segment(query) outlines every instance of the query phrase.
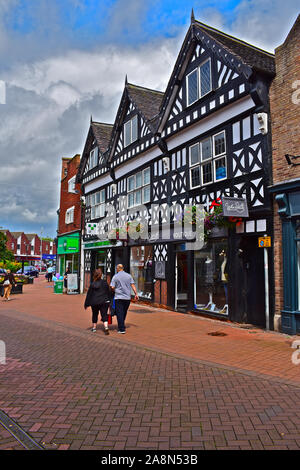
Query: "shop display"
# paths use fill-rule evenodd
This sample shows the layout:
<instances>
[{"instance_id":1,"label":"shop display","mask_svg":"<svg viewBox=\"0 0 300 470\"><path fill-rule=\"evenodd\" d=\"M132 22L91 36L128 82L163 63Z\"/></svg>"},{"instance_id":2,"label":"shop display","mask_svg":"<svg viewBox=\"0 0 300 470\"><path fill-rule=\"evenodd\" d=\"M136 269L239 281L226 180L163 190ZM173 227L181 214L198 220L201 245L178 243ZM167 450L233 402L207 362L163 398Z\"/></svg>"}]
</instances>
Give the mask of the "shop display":
<instances>
[{"instance_id":1,"label":"shop display","mask_svg":"<svg viewBox=\"0 0 300 470\"><path fill-rule=\"evenodd\" d=\"M195 268L194 276L195 290L195 308L221 314L228 315L228 292L227 255L227 239L223 239L219 240L210 240L202 250L195 252L194 258Z\"/></svg>"}]
</instances>

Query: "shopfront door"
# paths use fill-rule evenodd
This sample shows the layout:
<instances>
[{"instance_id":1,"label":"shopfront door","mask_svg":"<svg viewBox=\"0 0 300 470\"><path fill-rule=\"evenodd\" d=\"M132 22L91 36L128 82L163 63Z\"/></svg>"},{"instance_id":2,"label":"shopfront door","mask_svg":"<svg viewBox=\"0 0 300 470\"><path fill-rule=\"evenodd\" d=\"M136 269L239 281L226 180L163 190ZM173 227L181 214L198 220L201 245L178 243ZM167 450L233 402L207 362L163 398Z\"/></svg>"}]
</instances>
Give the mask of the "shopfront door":
<instances>
[{"instance_id":1,"label":"shopfront door","mask_svg":"<svg viewBox=\"0 0 300 470\"><path fill-rule=\"evenodd\" d=\"M188 290L188 267L187 252L176 252L176 267L175 274L176 272L175 287L175 308L179 310L187 310Z\"/></svg>"},{"instance_id":2,"label":"shopfront door","mask_svg":"<svg viewBox=\"0 0 300 470\"><path fill-rule=\"evenodd\" d=\"M264 254L263 249L258 247L258 236L245 236L241 238L239 246L239 261L236 262L234 267L236 271L235 276L236 281L232 287L232 297L236 299L235 304L235 318L231 318L234 320L263 327L266 327L265 314L265 298L264 275Z\"/></svg>"}]
</instances>

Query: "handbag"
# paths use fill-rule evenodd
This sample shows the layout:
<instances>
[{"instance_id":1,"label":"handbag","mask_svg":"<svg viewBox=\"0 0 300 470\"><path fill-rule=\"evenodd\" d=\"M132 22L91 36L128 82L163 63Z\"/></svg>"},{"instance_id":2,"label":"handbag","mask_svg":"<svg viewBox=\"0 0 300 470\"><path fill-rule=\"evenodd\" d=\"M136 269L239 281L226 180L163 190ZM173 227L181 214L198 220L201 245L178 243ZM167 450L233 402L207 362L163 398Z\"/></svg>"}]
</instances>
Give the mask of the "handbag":
<instances>
[{"instance_id":1,"label":"handbag","mask_svg":"<svg viewBox=\"0 0 300 470\"><path fill-rule=\"evenodd\" d=\"M116 314L115 311L115 297L113 297L113 300L110 305L110 313L111 317L115 315Z\"/></svg>"},{"instance_id":2,"label":"handbag","mask_svg":"<svg viewBox=\"0 0 300 470\"><path fill-rule=\"evenodd\" d=\"M4 281L3 285L5 286L9 286L10 285L10 281L8 279Z\"/></svg>"},{"instance_id":3,"label":"handbag","mask_svg":"<svg viewBox=\"0 0 300 470\"><path fill-rule=\"evenodd\" d=\"M112 317L111 313L108 313L108 325L111 325L112 323Z\"/></svg>"}]
</instances>

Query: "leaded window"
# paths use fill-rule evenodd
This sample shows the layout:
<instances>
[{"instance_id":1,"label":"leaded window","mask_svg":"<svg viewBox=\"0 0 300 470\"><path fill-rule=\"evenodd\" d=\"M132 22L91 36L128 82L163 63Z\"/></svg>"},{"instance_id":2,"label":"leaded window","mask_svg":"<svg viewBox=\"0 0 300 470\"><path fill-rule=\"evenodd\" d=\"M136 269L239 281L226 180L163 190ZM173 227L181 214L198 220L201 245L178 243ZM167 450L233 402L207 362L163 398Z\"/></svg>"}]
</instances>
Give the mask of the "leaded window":
<instances>
[{"instance_id":1,"label":"leaded window","mask_svg":"<svg viewBox=\"0 0 300 470\"><path fill-rule=\"evenodd\" d=\"M128 209L129 208L150 202L151 195L150 188L150 167L145 169L127 178L128 205Z\"/></svg>"},{"instance_id":2,"label":"leaded window","mask_svg":"<svg viewBox=\"0 0 300 470\"><path fill-rule=\"evenodd\" d=\"M187 98L187 105L189 106L207 94L212 90L211 62L212 60L208 59L198 67L188 74L186 78Z\"/></svg>"},{"instance_id":3,"label":"leaded window","mask_svg":"<svg viewBox=\"0 0 300 470\"><path fill-rule=\"evenodd\" d=\"M227 178L227 166L226 149L225 130L219 133L204 139L191 146L189 150L190 158L190 182L191 188L193 188L219 181Z\"/></svg>"}]
</instances>

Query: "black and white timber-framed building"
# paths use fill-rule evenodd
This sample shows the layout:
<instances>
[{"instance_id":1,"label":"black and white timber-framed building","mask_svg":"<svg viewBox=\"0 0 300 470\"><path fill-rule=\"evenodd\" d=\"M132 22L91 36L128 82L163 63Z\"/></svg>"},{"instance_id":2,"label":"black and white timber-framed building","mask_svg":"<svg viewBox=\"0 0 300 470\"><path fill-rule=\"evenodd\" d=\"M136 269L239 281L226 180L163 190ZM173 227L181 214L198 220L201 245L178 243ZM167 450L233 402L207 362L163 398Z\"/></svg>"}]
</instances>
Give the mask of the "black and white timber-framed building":
<instances>
[{"instance_id":1,"label":"black and white timber-framed building","mask_svg":"<svg viewBox=\"0 0 300 470\"><path fill-rule=\"evenodd\" d=\"M126 78L124 90L113 125L91 122L77 178L81 184L86 199L85 222L85 234L83 238L85 287L90 283L90 273L99 265L108 277L115 273L115 266L121 262L133 275L141 299L182 311L195 311L216 317L265 326L265 304L263 251L258 246L258 236L272 235L273 228L271 199L267 190L271 177L271 139L269 129L269 87L275 72L273 55L197 21L192 14L191 24L184 40L166 90L161 92L128 83ZM167 209L177 206L171 213L171 228L176 219L176 210L186 204L203 204L208 211L212 203L222 196L246 199L249 215L237 228L214 231L201 250L187 250L186 240L165 237L163 227L160 232L160 238L153 239L103 240L93 234L93 223L102 232L107 224L110 231L115 225L109 219L106 209L109 203L116 209L116 225L122 227L139 215L148 221L148 226L167 223ZM271 268L269 282L272 299L273 277ZM128 216L122 206L125 202L132 213ZM153 204L161 207L160 211L153 210ZM143 214L139 210L139 204L143 204ZM271 301L271 318L273 310Z\"/></svg>"}]
</instances>

